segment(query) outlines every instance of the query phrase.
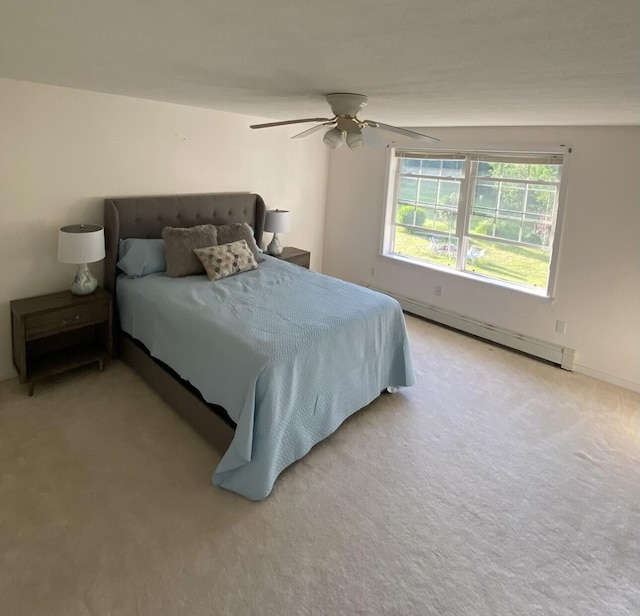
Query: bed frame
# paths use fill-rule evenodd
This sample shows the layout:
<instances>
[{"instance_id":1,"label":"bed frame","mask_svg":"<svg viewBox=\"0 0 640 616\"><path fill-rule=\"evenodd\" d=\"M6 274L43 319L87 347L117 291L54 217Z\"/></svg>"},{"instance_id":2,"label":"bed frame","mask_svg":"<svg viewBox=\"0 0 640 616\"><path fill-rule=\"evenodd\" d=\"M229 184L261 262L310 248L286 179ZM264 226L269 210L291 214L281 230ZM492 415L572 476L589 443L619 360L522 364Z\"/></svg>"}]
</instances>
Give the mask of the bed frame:
<instances>
[{"instance_id":1,"label":"bed frame","mask_svg":"<svg viewBox=\"0 0 640 616\"><path fill-rule=\"evenodd\" d=\"M106 248L104 286L114 297L114 353L134 369L169 405L181 415L222 454L228 447L233 437L235 426L222 407L206 403L195 388L181 378L165 364L151 357L147 349L121 330L119 325L115 284L117 275L118 243L120 239L131 238L160 239L163 227L189 227L202 224L213 224L218 225L245 222L252 226L257 244L261 247L266 210L264 202L259 195L248 193L213 193L205 194L147 197L106 198L104 205L104 221Z\"/></svg>"}]
</instances>

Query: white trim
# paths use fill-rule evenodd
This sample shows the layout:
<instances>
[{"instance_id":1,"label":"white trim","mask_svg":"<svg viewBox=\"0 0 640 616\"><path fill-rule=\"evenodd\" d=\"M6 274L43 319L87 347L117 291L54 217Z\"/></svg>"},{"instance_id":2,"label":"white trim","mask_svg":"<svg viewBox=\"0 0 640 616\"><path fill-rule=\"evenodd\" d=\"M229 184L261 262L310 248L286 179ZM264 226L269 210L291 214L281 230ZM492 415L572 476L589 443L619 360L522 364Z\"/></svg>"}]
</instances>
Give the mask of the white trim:
<instances>
[{"instance_id":1,"label":"white trim","mask_svg":"<svg viewBox=\"0 0 640 616\"><path fill-rule=\"evenodd\" d=\"M635 392L640 393L640 383L620 378L613 375L589 368L583 365L575 363L574 366L574 371L589 377Z\"/></svg>"},{"instance_id":2,"label":"white trim","mask_svg":"<svg viewBox=\"0 0 640 616\"><path fill-rule=\"evenodd\" d=\"M380 259L388 259L392 261L398 262L409 267L435 270L439 273L464 279L485 285L489 285L518 293L524 294L532 298L542 300L546 303L550 304L554 304L554 298L546 295L545 289L539 289L493 278L486 277L476 273L457 270L453 268L411 258L399 254L391 253L380 255Z\"/></svg>"},{"instance_id":3,"label":"white trim","mask_svg":"<svg viewBox=\"0 0 640 616\"><path fill-rule=\"evenodd\" d=\"M574 371L575 350L528 336L523 334L471 319L462 315L412 300L374 287L369 287L375 290L392 297L398 301L404 310L408 312L467 333L554 363L566 370Z\"/></svg>"},{"instance_id":4,"label":"white trim","mask_svg":"<svg viewBox=\"0 0 640 616\"><path fill-rule=\"evenodd\" d=\"M425 146L415 147L411 145L396 144L393 149L404 150L417 153L432 154L442 153L450 155L464 155L469 154L478 155L508 155L512 154L539 155L543 156L548 155L560 155L571 153L572 147L568 145L539 146L532 146L525 144L515 147L513 143L505 144L489 144L483 143L483 147L475 147L472 145L461 145L457 147L439 147L437 143L430 146Z\"/></svg>"},{"instance_id":5,"label":"white trim","mask_svg":"<svg viewBox=\"0 0 640 616\"><path fill-rule=\"evenodd\" d=\"M387 150L386 173L386 182L383 207L384 216L383 221L383 226L381 230L380 245L380 253L385 254L391 251L392 237L394 231L393 227L395 212L395 205L397 202L397 197L398 183L396 178L398 159L395 155L396 148L388 147ZM388 203L393 203L394 207L388 207Z\"/></svg>"},{"instance_id":6,"label":"white trim","mask_svg":"<svg viewBox=\"0 0 640 616\"><path fill-rule=\"evenodd\" d=\"M555 221L552 228L553 238L551 246L551 250L549 270L549 275L547 283L547 293L549 297L555 297L557 281L557 275L559 268L559 263L561 256L560 251L562 228L566 209L568 180L567 180L570 163L570 154L572 150L570 148L568 154L564 157L559 187L557 196L558 202L555 217Z\"/></svg>"}]
</instances>

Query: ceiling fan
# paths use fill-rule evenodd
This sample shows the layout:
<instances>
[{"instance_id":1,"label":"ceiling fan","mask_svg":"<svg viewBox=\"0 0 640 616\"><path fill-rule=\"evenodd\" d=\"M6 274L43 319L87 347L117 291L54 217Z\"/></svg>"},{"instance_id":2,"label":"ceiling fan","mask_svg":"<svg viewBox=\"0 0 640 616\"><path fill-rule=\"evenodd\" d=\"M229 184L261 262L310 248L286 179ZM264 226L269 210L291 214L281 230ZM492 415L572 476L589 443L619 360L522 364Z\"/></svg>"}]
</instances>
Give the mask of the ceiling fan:
<instances>
[{"instance_id":1,"label":"ceiling fan","mask_svg":"<svg viewBox=\"0 0 640 616\"><path fill-rule=\"evenodd\" d=\"M346 143L350 149L358 149L366 145L382 145L386 142L375 134L379 131L383 131L429 142L438 142L439 139L406 129L370 120L362 120L357 117L358 112L368 103L368 97L362 94L342 93L326 94L326 99L331 108L333 114L333 118L308 118L282 121L251 125L250 128L255 129L302 123L317 122L321 123L292 137L299 138L307 136L326 127L331 127L325 134L323 140L328 147L335 149Z\"/></svg>"}]
</instances>

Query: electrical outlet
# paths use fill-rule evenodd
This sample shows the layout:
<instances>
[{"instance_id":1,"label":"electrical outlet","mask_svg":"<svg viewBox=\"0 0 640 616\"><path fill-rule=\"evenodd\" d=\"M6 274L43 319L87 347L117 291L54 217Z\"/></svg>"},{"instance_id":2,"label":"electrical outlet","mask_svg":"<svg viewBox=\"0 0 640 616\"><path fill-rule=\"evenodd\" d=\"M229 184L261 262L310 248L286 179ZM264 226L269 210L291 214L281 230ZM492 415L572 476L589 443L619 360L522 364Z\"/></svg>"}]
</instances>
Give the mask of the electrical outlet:
<instances>
[{"instance_id":1,"label":"electrical outlet","mask_svg":"<svg viewBox=\"0 0 640 616\"><path fill-rule=\"evenodd\" d=\"M373 277L377 276L376 275L376 269L375 267L371 267L370 270L370 275Z\"/></svg>"},{"instance_id":2,"label":"electrical outlet","mask_svg":"<svg viewBox=\"0 0 640 616\"><path fill-rule=\"evenodd\" d=\"M442 296L442 286L438 285L436 285L435 288L435 295L438 296Z\"/></svg>"},{"instance_id":3,"label":"electrical outlet","mask_svg":"<svg viewBox=\"0 0 640 616\"><path fill-rule=\"evenodd\" d=\"M561 320L557 320L556 325L556 333L563 334L565 334L567 329L567 324L565 321Z\"/></svg>"}]
</instances>

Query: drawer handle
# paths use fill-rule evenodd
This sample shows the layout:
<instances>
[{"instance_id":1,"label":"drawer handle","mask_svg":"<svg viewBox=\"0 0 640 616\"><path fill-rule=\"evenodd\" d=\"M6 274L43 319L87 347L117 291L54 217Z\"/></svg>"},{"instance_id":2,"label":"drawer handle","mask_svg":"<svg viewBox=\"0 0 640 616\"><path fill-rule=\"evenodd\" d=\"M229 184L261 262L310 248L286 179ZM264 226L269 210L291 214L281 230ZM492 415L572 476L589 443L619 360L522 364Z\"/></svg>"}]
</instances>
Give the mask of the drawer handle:
<instances>
[{"instance_id":1,"label":"drawer handle","mask_svg":"<svg viewBox=\"0 0 640 616\"><path fill-rule=\"evenodd\" d=\"M64 325L71 323L80 319L80 315L76 315L74 318L63 320L62 323Z\"/></svg>"}]
</instances>

